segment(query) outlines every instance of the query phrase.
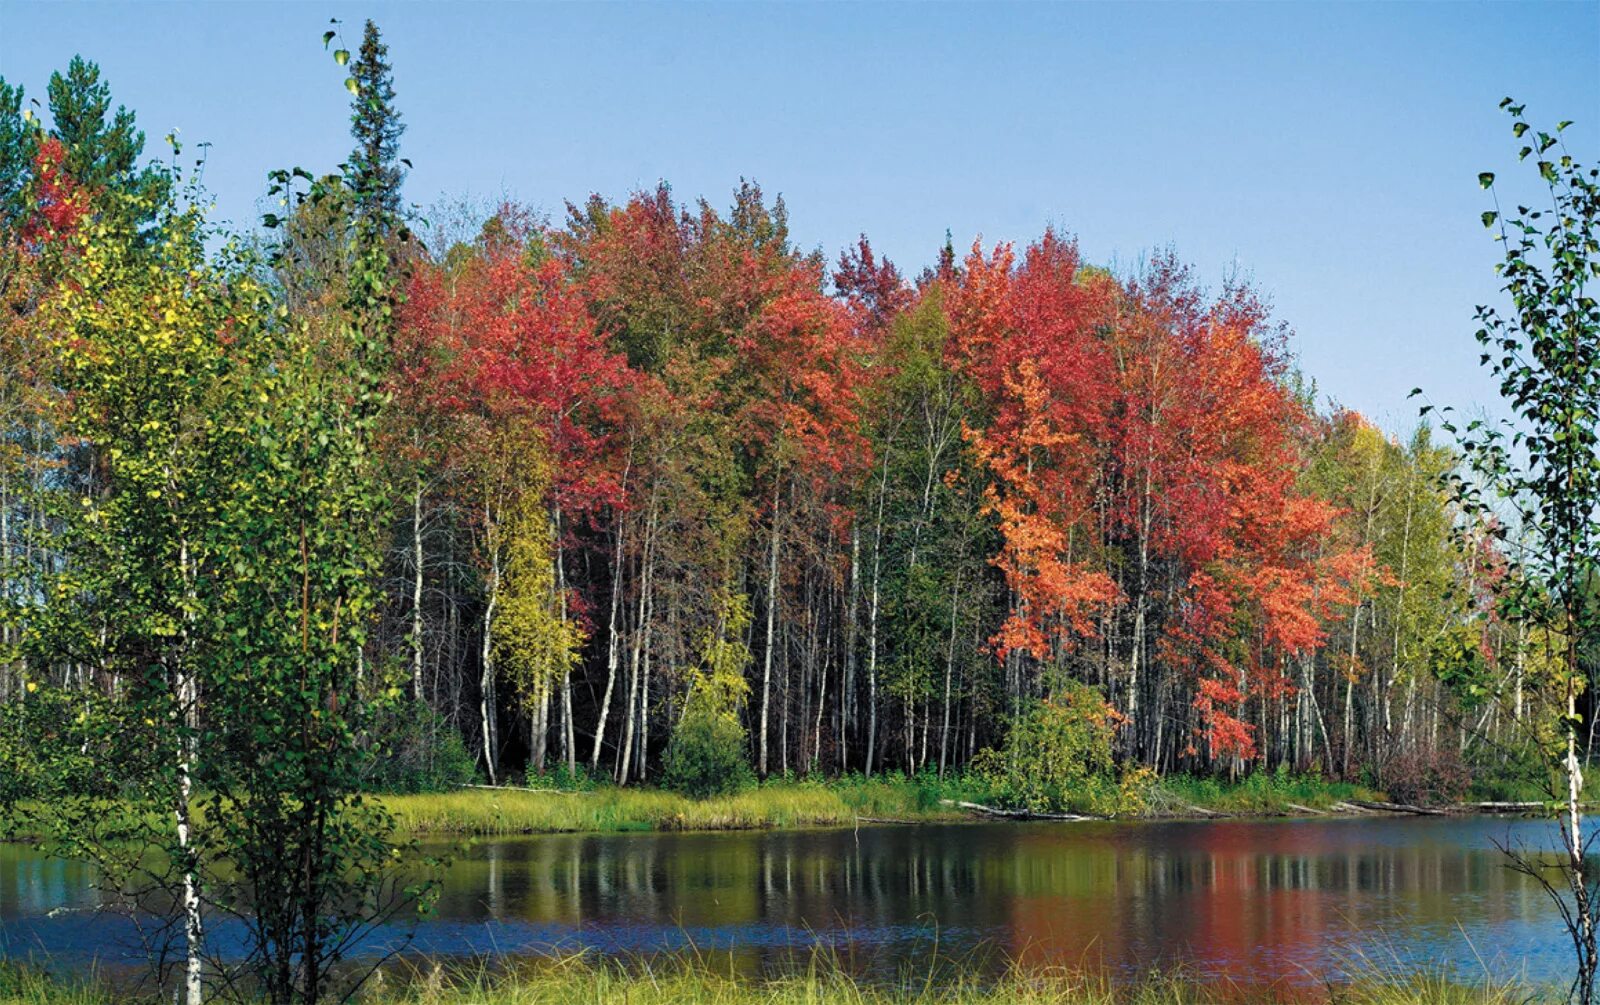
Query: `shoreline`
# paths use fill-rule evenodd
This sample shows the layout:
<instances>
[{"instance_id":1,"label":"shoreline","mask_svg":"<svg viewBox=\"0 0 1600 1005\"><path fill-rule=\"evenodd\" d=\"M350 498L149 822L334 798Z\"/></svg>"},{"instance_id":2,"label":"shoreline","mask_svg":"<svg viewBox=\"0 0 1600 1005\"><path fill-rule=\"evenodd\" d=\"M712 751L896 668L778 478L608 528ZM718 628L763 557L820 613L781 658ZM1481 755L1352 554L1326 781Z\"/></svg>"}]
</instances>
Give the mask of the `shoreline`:
<instances>
[{"instance_id":1,"label":"shoreline","mask_svg":"<svg viewBox=\"0 0 1600 1005\"><path fill-rule=\"evenodd\" d=\"M1336 783L1323 783L1323 792L1308 792L1302 780L1293 793L1264 792L1245 785L1223 788L1202 803L1190 793L1159 789L1141 812L1115 815L1080 813L1031 813L988 805L978 793L921 789L908 780L853 780L841 782L776 782L720 797L693 799L660 789L604 787L579 790L474 786L444 793L375 796L395 818L397 834L420 838L499 837L550 834L608 834L794 830L1015 821L1102 822L1206 822L1283 819L1380 819L1398 816L1495 816L1538 815L1538 803L1465 802L1438 806L1417 806L1390 801L1384 794Z\"/></svg>"}]
</instances>

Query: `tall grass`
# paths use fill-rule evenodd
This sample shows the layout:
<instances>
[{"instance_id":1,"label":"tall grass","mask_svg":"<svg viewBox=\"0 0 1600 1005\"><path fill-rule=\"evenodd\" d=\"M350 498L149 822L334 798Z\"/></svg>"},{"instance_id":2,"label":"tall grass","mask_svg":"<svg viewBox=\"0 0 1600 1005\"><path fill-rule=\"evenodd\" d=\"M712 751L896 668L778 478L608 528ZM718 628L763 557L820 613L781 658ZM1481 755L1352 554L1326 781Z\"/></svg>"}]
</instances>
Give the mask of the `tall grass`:
<instances>
[{"instance_id":1,"label":"tall grass","mask_svg":"<svg viewBox=\"0 0 1600 1005\"><path fill-rule=\"evenodd\" d=\"M579 956L543 961L514 971L491 974L482 970L453 974L436 965L398 986L369 988L368 999L374 1005L558 1005L580 1002L602 1005L894 1005L1260 1005L1283 1002L1327 1002L1342 1005L1523 1005L1560 999L1556 991L1489 979L1467 982L1436 974L1380 975L1348 982L1293 986L1195 980L1180 974L1151 974L1130 983L1093 970L1017 968L997 978L962 974L961 968L942 968L938 974L904 974L896 981L864 980L852 975L826 953L816 953L804 967L778 976L755 978L733 974L690 954L649 962L618 962Z\"/></svg>"},{"instance_id":2,"label":"tall grass","mask_svg":"<svg viewBox=\"0 0 1600 1005\"><path fill-rule=\"evenodd\" d=\"M806 961L775 976L751 977L694 953L624 960L582 955L534 960L498 969L423 961L392 967L370 979L354 1000L369 1005L752 1005L1277 1005L1288 1002L1356 1005L1553 1005L1562 1000L1561 989L1487 977L1469 981L1434 972L1409 973L1380 966L1358 980L1291 985L1195 979L1180 973L1153 973L1132 981L1116 979L1103 970L1016 967L998 976L983 976L950 960L927 972L904 972L894 981L853 976L830 952L816 951ZM0 960L0 1005L111 1005L122 1002L162 1003L160 995L119 994L87 980L60 981Z\"/></svg>"},{"instance_id":3,"label":"tall grass","mask_svg":"<svg viewBox=\"0 0 1600 1005\"><path fill-rule=\"evenodd\" d=\"M988 803L992 796L971 777L885 774L869 778L853 775L827 781L777 780L724 797L694 799L658 789L605 786L573 790L466 789L447 793L381 796L402 831L418 834L494 836L535 833L753 829L851 825L877 821L940 822L970 818L955 802ZM1194 816L1197 809L1228 815L1280 815L1301 812L1297 807L1325 809L1345 799L1383 800L1383 794L1357 785L1308 776L1259 772L1237 784L1182 776L1163 777L1149 794L1146 816Z\"/></svg>"},{"instance_id":4,"label":"tall grass","mask_svg":"<svg viewBox=\"0 0 1600 1005\"><path fill-rule=\"evenodd\" d=\"M89 979L63 981L31 966L0 959L0 1005L101 1005L108 1000L107 994Z\"/></svg>"},{"instance_id":5,"label":"tall grass","mask_svg":"<svg viewBox=\"0 0 1600 1005\"><path fill-rule=\"evenodd\" d=\"M832 782L775 782L723 797L693 799L657 789L611 787L574 791L536 791L469 789L448 793L381 796L402 831L419 834L462 835L503 835L529 833L649 831L654 830L720 830L852 825L860 820L956 820L965 814L940 802L946 789L937 782L917 784L894 778L853 778Z\"/></svg>"},{"instance_id":6,"label":"tall grass","mask_svg":"<svg viewBox=\"0 0 1600 1005\"><path fill-rule=\"evenodd\" d=\"M1325 810L1340 802L1352 800L1381 801L1387 799L1383 793L1357 784L1326 779L1319 776L1279 772L1257 771L1238 783L1229 783L1213 778L1178 775L1163 776L1156 784L1149 803L1159 812L1182 815L1187 807L1197 807L1213 812L1238 815L1272 815L1296 812L1296 807Z\"/></svg>"}]
</instances>

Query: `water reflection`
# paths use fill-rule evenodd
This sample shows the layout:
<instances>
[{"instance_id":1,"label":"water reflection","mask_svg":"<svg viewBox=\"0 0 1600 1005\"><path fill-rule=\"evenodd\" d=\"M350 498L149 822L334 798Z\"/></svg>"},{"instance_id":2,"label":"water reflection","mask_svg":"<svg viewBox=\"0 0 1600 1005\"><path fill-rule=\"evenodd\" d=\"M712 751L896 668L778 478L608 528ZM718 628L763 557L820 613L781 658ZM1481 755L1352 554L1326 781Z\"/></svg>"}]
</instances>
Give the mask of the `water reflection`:
<instances>
[{"instance_id":1,"label":"water reflection","mask_svg":"<svg viewBox=\"0 0 1600 1005\"><path fill-rule=\"evenodd\" d=\"M479 842L462 851L448 874L436 916L418 932L417 950L454 955L530 953L582 948L611 953L644 953L687 946L730 953L751 968L771 968L821 942L854 968L874 974L925 966L935 952L990 967L1012 957L1038 964L1095 964L1126 973L1180 965L1198 975L1305 982L1335 973L1363 957L1389 966L1453 965L1467 975L1481 973L1480 956L1498 972L1521 972L1538 979L1562 977L1569 964L1555 913L1533 882L1506 869L1491 839L1550 840L1549 826L1534 822L1401 818L1381 820L1119 824L993 824L774 833L558 836ZM0 848L0 952L16 952L16 936L80 953L91 934L43 916L53 908L93 904L83 868Z\"/></svg>"}]
</instances>

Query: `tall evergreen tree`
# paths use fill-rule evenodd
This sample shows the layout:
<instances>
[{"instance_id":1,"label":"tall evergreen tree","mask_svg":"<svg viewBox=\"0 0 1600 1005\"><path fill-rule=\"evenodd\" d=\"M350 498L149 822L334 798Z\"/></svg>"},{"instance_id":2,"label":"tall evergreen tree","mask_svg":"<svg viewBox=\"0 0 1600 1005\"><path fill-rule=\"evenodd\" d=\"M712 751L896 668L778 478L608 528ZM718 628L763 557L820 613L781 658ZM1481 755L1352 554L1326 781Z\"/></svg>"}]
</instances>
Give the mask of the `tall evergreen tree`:
<instances>
[{"instance_id":1,"label":"tall evergreen tree","mask_svg":"<svg viewBox=\"0 0 1600 1005\"><path fill-rule=\"evenodd\" d=\"M355 96L352 106L352 132L356 145L347 167L348 180L358 193L358 206L361 213L397 219L400 208L400 190L404 175L398 159L399 141L405 127L394 104L395 96L391 68L387 60L388 50L375 23L369 19L365 25L363 41L353 67L350 85Z\"/></svg>"},{"instance_id":2,"label":"tall evergreen tree","mask_svg":"<svg viewBox=\"0 0 1600 1005\"><path fill-rule=\"evenodd\" d=\"M113 203L122 211L133 213L141 226L154 221L171 182L160 166L138 164L144 151L145 133L137 128L135 114L119 104L113 113L108 83L102 82L98 65L74 55L65 74L53 73L46 90L52 121L50 135L62 143L66 151L65 169L75 183L93 193L114 190L127 192L132 198Z\"/></svg>"},{"instance_id":3,"label":"tall evergreen tree","mask_svg":"<svg viewBox=\"0 0 1600 1005\"><path fill-rule=\"evenodd\" d=\"M37 146L36 132L24 117L22 107L25 95L22 85L12 86L0 76L0 231L11 233L27 209L26 188Z\"/></svg>"}]
</instances>

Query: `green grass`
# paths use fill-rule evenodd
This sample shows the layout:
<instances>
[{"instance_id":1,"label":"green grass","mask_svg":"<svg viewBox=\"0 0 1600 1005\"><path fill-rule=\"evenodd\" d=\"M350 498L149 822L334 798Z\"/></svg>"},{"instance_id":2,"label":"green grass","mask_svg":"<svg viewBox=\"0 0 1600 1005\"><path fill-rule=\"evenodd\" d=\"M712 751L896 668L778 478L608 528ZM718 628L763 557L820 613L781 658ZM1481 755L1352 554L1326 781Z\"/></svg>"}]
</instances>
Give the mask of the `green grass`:
<instances>
[{"instance_id":1,"label":"green grass","mask_svg":"<svg viewBox=\"0 0 1600 1005\"><path fill-rule=\"evenodd\" d=\"M381 801L394 815L401 831L417 834L464 835L499 835L529 833L755 829L854 825L860 818L927 821L964 819L964 813L939 802L948 787L899 779L847 779L831 782L773 782L731 795L697 800L658 789L605 787L589 790L549 792L471 789L448 793L382 796Z\"/></svg>"},{"instance_id":2,"label":"green grass","mask_svg":"<svg viewBox=\"0 0 1600 1005\"><path fill-rule=\"evenodd\" d=\"M419 835L504 835L537 833L768 829L806 827L852 826L859 822L944 822L970 819L972 815L946 801L989 802L991 797L973 779L958 777L940 781L930 776L907 777L893 774L867 778L858 775L822 782L778 780L723 797L693 799L655 788L606 786L574 791L540 791L468 789L448 793L393 795L379 797L394 815L401 831ZM1312 776L1259 773L1237 784L1180 776L1161 779L1149 795L1146 817L1203 816L1197 809L1228 815L1290 815L1302 812L1296 806L1322 810L1348 799L1383 800L1383 794L1357 785L1328 781Z\"/></svg>"},{"instance_id":3,"label":"green grass","mask_svg":"<svg viewBox=\"0 0 1600 1005\"><path fill-rule=\"evenodd\" d=\"M1265 1005L1288 1001L1337 1003L1341 1005L1529 1005L1560 1000L1557 991L1490 979L1466 981L1428 974L1375 976L1348 983L1309 987L1194 981L1178 975L1151 975L1134 984L1114 982L1102 972L1060 969L1016 969L998 978L963 976L961 967L946 965L938 975L909 973L892 982L860 980L841 968L833 958L820 952L805 966L781 976L756 978L730 973L691 954L658 960L618 962L582 956L536 961L510 972L451 972L439 965L414 965L411 973L392 973L369 982L355 1000L370 1005L564 1005L579 1002L601 1005L1127 1005ZM107 1005L120 999L84 984L64 985L25 975L8 985L0 968L0 1005ZM151 997L120 1000L157 1002Z\"/></svg>"},{"instance_id":4,"label":"green grass","mask_svg":"<svg viewBox=\"0 0 1600 1005\"><path fill-rule=\"evenodd\" d=\"M1177 775L1160 778L1149 801L1154 814L1194 815L1191 807L1231 815L1279 815L1300 813L1296 806L1325 811L1337 803L1351 800L1386 801L1386 794L1356 784L1329 780L1318 776L1260 771L1237 783L1226 783L1216 779Z\"/></svg>"},{"instance_id":5,"label":"green grass","mask_svg":"<svg viewBox=\"0 0 1600 1005\"><path fill-rule=\"evenodd\" d=\"M30 966L0 959L0 1005L102 1005L109 1000L109 995L90 980L63 980L50 977Z\"/></svg>"},{"instance_id":6,"label":"green grass","mask_svg":"<svg viewBox=\"0 0 1600 1005\"><path fill-rule=\"evenodd\" d=\"M997 979L960 975L959 968L934 976L910 973L895 982L860 981L820 954L800 972L760 979L732 975L688 957L645 965L595 961L581 957L545 962L516 973L490 977L480 974L454 978L440 971L423 974L406 988L370 993L368 1001L385 1005L563 1005L570 1002L624 1005L1211 1005L1249 1005L1290 1001L1336 1002L1340 1005L1518 1005L1559 1000L1559 996L1505 981L1460 982L1440 976L1381 977L1339 985L1312 988L1195 981L1179 975L1151 975L1134 984L1116 983L1103 973L1063 969L1019 969Z\"/></svg>"}]
</instances>

